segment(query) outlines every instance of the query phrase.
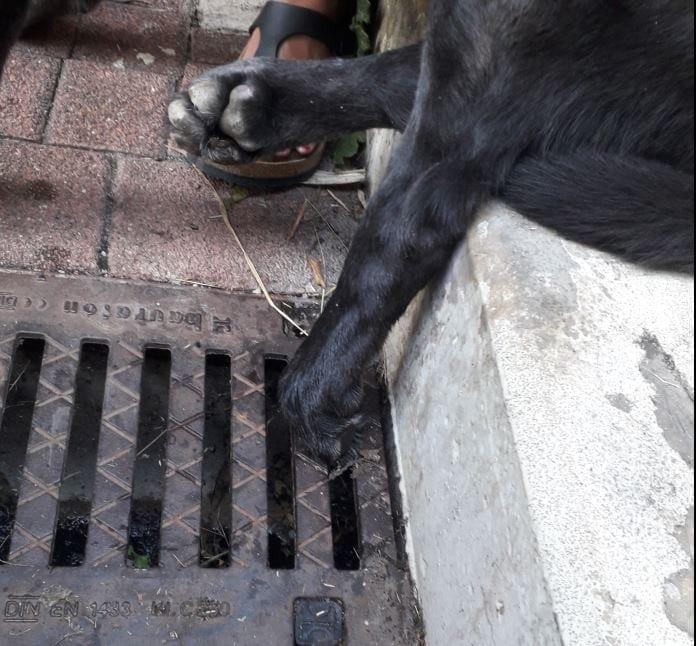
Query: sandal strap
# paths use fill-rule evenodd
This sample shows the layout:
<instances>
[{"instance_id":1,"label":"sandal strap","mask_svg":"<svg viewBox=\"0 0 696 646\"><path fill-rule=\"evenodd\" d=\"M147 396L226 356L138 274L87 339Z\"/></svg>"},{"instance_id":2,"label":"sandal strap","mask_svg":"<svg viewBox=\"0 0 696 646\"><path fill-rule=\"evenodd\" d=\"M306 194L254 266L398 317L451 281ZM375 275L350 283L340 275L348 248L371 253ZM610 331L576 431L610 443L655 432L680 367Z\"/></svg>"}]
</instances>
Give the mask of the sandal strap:
<instances>
[{"instance_id":1,"label":"sandal strap","mask_svg":"<svg viewBox=\"0 0 696 646\"><path fill-rule=\"evenodd\" d=\"M249 29L250 34L256 28L260 29L260 42L254 57L277 57L279 49L285 40L296 35L304 35L324 43L334 54L341 40L340 30L334 22L316 11L271 0L265 4L258 16Z\"/></svg>"}]
</instances>

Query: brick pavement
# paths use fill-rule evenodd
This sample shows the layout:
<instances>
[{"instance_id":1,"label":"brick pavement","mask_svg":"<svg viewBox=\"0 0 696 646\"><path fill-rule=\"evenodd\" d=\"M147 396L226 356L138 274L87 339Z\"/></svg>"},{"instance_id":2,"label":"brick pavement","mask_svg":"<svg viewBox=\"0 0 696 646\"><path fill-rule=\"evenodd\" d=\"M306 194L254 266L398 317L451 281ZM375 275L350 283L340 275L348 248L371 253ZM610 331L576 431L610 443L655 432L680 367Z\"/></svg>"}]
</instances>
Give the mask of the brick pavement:
<instances>
[{"instance_id":1,"label":"brick pavement","mask_svg":"<svg viewBox=\"0 0 696 646\"><path fill-rule=\"evenodd\" d=\"M208 19L202 26L194 0L151 0L126 4L106 1L91 15L60 20L52 29L41 28L27 35L14 47L0 87L0 268L47 272L80 273L130 279L207 284L231 290L256 288L241 255L219 217L217 197L200 175L167 149L166 106L174 90L210 66L235 59L247 36L242 32L216 30ZM320 264L328 287L336 281L360 208L354 190L334 191L352 213L348 213L324 190L302 187L287 191L255 195L230 206L233 223L269 288L276 292L313 293L320 289L307 260L312 258ZM286 237L305 199L311 203L295 236L289 242ZM230 188L218 182L214 185L223 199L230 197Z\"/></svg>"}]
</instances>

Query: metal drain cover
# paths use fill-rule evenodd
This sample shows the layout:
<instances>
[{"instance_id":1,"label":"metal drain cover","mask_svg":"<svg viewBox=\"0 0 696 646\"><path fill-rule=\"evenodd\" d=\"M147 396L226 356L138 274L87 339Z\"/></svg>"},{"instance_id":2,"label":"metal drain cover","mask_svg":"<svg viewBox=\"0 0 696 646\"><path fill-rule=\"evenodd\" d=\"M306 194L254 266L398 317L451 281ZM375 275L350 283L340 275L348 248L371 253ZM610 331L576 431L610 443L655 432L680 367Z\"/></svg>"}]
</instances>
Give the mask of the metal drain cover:
<instances>
[{"instance_id":1,"label":"metal drain cover","mask_svg":"<svg viewBox=\"0 0 696 646\"><path fill-rule=\"evenodd\" d=\"M261 299L196 289L122 283L104 280L0 273L0 392L4 398L0 421L0 642L28 644L200 643L279 646L286 644L418 644L421 639L408 575L398 564L381 433L376 428L366 443L368 457L350 473L329 482L324 469L304 456L276 411L277 379L299 341ZM370 406L379 406L375 389ZM304 315L312 308L301 302Z\"/></svg>"}]
</instances>

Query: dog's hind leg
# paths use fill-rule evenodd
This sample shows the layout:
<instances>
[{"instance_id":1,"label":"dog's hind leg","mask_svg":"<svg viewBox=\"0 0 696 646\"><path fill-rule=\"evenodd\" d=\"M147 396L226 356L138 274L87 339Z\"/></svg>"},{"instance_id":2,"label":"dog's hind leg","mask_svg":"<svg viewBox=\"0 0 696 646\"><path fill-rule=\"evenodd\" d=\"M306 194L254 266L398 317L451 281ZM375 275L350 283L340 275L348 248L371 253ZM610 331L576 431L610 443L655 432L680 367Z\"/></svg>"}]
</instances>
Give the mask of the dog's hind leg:
<instances>
[{"instance_id":1,"label":"dog's hind leg","mask_svg":"<svg viewBox=\"0 0 696 646\"><path fill-rule=\"evenodd\" d=\"M0 3L0 77L2 76L2 72L7 55L14 42L21 32L23 26L25 21L29 5L29 0L3 0Z\"/></svg>"},{"instance_id":2,"label":"dog's hind leg","mask_svg":"<svg viewBox=\"0 0 696 646\"><path fill-rule=\"evenodd\" d=\"M355 459L360 426L361 383L362 369L380 348L391 327L420 289L445 267L480 207L490 198L493 183L509 165L510 149L516 158L516 150L483 122L474 108L489 84L487 19L484 13L488 3L446 3L441 0L431 3L429 36L424 49L415 103L402 141L392 154L385 179L373 197L351 247L335 291L311 333L289 365L281 382L281 406L285 415L316 454L331 464L344 464Z\"/></svg>"},{"instance_id":3,"label":"dog's hind leg","mask_svg":"<svg viewBox=\"0 0 696 646\"><path fill-rule=\"evenodd\" d=\"M389 330L418 291L445 267L458 243L464 236L470 220L488 194L475 168L447 158L420 172L418 152L406 141L395 152L386 179L370 202L363 222L355 237L335 291L311 333L289 365L281 383L281 402L284 413L313 452L333 466L355 460L362 421L359 416L362 369L380 348Z\"/></svg>"},{"instance_id":4,"label":"dog's hind leg","mask_svg":"<svg viewBox=\"0 0 696 646\"><path fill-rule=\"evenodd\" d=\"M630 261L650 267L694 273L694 179L692 175L657 161L595 152L580 152L572 155L523 159L512 169L502 190L501 198L522 214L570 239L620 256Z\"/></svg>"},{"instance_id":5,"label":"dog's hind leg","mask_svg":"<svg viewBox=\"0 0 696 646\"><path fill-rule=\"evenodd\" d=\"M29 27L41 23L46 22L64 15L87 13L91 11L99 4L101 0L31 0L24 27Z\"/></svg>"}]
</instances>

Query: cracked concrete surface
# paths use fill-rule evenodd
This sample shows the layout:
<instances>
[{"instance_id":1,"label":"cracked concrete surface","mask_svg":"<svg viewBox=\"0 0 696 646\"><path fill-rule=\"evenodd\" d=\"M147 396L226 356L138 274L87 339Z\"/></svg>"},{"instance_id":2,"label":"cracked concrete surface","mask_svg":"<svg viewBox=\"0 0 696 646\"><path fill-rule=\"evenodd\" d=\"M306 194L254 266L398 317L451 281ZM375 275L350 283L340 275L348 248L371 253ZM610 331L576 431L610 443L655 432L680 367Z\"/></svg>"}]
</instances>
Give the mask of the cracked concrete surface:
<instances>
[{"instance_id":1,"label":"cracked concrete surface","mask_svg":"<svg viewBox=\"0 0 696 646\"><path fill-rule=\"evenodd\" d=\"M693 645L693 279L635 268L606 255L563 240L497 204L484 212L443 280L426 291L393 332L386 350L410 525L413 565L420 592L430 643L606 645ZM495 617L496 602L504 601L505 616ZM538 625L528 622L533 606ZM460 586L460 595L451 596L452 586Z\"/></svg>"},{"instance_id":2,"label":"cracked concrete surface","mask_svg":"<svg viewBox=\"0 0 696 646\"><path fill-rule=\"evenodd\" d=\"M640 370L644 377L652 386L654 390L653 402L655 406L655 418L670 446L680 455L687 465L693 468L694 462L694 409L693 392L676 367L673 358L663 350L658 339L646 330L638 343L645 352L645 356L640 365Z\"/></svg>"},{"instance_id":3,"label":"cracked concrete surface","mask_svg":"<svg viewBox=\"0 0 696 646\"><path fill-rule=\"evenodd\" d=\"M694 638L694 506L692 505L689 509L683 523L676 527L674 535L689 559L689 564L688 568L677 571L666 580L664 587L664 601L666 615L675 626Z\"/></svg>"},{"instance_id":4,"label":"cracked concrete surface","mask_svg":"<svg viewBox=\"0 0 696 646\"><path fill-rule=\"evenodd\" d=\"M401 488L409 521L407 541L429 645L693 646L693 519L694 491L693 448L694 302L693 278L644 271L608 256L565 241L499 205L491 205L455 256L447 274L419 296L393 330L385 349L402 478ZM427 0L387 1L380 42L384 50L410 42L423 26ZM380 130L370 135L370 173L374 184L380 181L396 137Z\"/></svg>"}]
</instances>

